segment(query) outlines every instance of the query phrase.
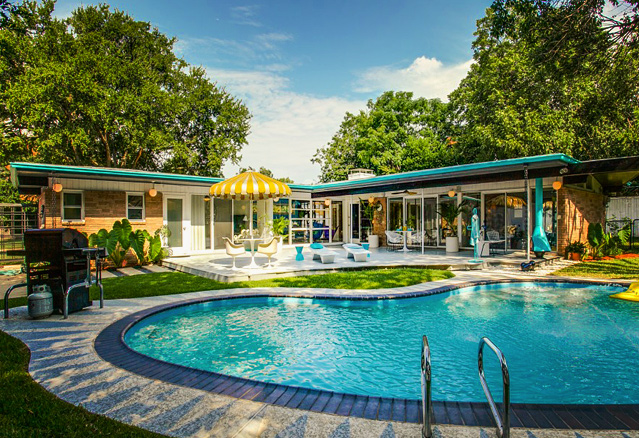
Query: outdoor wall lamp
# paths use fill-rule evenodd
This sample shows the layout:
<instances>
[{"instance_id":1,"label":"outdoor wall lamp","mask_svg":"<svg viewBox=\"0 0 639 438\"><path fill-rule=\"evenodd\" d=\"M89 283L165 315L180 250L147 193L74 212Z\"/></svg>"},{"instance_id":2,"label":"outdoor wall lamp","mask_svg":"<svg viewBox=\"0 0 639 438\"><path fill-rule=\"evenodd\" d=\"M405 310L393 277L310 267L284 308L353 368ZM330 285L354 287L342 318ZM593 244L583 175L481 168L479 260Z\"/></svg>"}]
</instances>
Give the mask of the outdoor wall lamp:
<instances>
[{"instance_id":1,"label":"outdoor wall lamp","mask_svg":"<svg viewBox=\"0 0 639 438\"><path fill-rule=\"evenodd\" d=\"M554 182L553 182L552 186L554 190L558 190L561 189L562 185L562 182L560 181L556 181Z\"/></svg>"},{"instance_id":2,"label":"outdoor wall lamp","mask_svg":"<svg viewBox=\"0 0 639 438\"><path fill-rule=\"evenodd\" d=\"M330 206L331 202L331 200L330 199L326 199L324 202L325 206L328 206L326 207Z\"/></svg>"},{"instance_id":3,"label":"outdoor wall lamp","mask_svg":"<svg viewBox=\"0 0 639 438\"><path fill-rule=\"evenodd\" d=\"M448 191L448 197L452 198L453 197L454 197L456 193L455 190L451 189L452 190Z\"/></svg>"},{"instance_id":4,"label":"outdoor wall lamp","mask_svg":"<svg viewBox=\"0 0 639 438\"><path fill-rule=\"evenodd\" d=\"M52 188L54 192L59 193L63 190L63 187L61 183L57 182L55 183L54 183Z\"/></svg>"},{"instance_id":5,"label":"outdoor wall lamp","mask_svg":"<svg viewBox=\"0 0 639 438\"><path fill-rule=\"evenodd\" d=\"M155 197L157 194L158 193L156 189L155 188L155 183L153 180L153 185L151 189L149 189L148 193L150 197Z\"/></svg>"},{"instance_id":6,"label":"outdoor wall lamp","mask_svg":"<svg viewBox=\"0 0 639 438\"><path fill-rule=\"evenodd\" d=\"M204 201L207 202L209 202L211 199L210 195L205 195L204 197Z\"/></svg>"}]
</instances>

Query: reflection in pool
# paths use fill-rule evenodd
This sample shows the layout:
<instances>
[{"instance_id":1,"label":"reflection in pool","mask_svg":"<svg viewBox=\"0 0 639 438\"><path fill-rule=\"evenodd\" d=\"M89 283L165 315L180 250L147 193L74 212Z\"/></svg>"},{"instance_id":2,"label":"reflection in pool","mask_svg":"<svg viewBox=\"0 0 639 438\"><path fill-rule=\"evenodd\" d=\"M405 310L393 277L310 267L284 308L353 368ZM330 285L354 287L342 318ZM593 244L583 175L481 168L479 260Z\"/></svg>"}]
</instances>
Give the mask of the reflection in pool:
<instances>
[{"instance_id":1,"label":"reflection in pool","mask_svg":"<svg viewBox=\"0 0 639 438\"><path fill-rule=\"evenodd\" d=\"M477 346L481 336L487 336L503 350L510 368L512 402L524 403L639 403L639 379L627 379L628 370L635 370L639 359L639 306L635 303L609 299L607 295L620 291L618 287L560 283L511 283L472 287L420 298L362 301L279 298L248 298L206 302L164 311L143 320L128 331L125 340L132 349L155 358L191 367L268 382L365 395L416 399L420 397L420 351L422 334L428 335L432 353L433 377L433 400L484 401L477 375ZM486 353L486 375L497 399L501 392L499 365L492 353Z\"/></svg>"}]
</instances>

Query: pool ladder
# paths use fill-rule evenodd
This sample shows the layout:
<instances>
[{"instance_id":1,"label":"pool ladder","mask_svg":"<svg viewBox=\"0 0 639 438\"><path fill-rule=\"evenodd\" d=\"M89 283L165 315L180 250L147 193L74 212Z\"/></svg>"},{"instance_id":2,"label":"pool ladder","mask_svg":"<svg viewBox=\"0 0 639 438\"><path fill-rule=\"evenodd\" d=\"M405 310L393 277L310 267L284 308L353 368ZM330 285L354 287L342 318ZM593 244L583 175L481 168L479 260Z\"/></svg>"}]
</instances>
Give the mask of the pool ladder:
<instances>
[{"instance_id":1,"label":"pool ladder","mask_svg":"<svg viewBox=\"0 0 639 438\"><path fill-rule=\"evenodd\" d=\"M487 337L483 337L479 342L478 355L478 368L480 381L494 419L497 426L497 435L501 438L510 438L510 385L509 370L505 357L499 348L491 341ZM430 349L427 337L424 335L422 341L421 376L423 427L422 426L422 438L432 438L432 433L433 413L431 393L431 364ZM486 344L499 358L502 373L503 393L503 413L500 412L493 398L484 376L483 355L483 349Z\"/></svg>"}]
</instances>

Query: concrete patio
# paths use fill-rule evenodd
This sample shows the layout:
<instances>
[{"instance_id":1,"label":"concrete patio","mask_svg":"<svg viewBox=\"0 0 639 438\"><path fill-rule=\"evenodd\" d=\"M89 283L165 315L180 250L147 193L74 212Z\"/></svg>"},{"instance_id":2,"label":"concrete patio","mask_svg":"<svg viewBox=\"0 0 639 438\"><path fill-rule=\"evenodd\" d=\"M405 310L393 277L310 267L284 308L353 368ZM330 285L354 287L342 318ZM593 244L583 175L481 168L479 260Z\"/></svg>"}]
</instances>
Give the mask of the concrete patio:
<instances>
[{"instance_id":1,"label":"concrete patio","mask_svg":"<svg viewBox=\"0 0 639 438\"><path fill-rule=\"evenodd\" d=\"M267 257L260 254L255 255L256 262L261 268L255 269L247 269L251 261L250 252L236 259L236 269L232 270L232 258L221 250L199 255L167 258L162 262L163 266L171 269L218 280L224 282L245 281L281 277L307 275L313 273L329 272L344 269L361 269L373 267L390 267L407 266L459 270L478 270L498 266L513 268L518 268L526 259L525 251L515 251L483 258L481 263L471 262L474 253L468 249L455 253L446 253L444 249L426 249L423 255L419 249L408 252L391 251L386 248L372 248L370 257L364 262L355 262L352 258L348 260L346 252L340 245L327 245L326 247L338 253L333 264L322 264L319 259L313 260L309 247L303 249L304 260L296 261L296 251L294 247L284 247L272 260L273 267L266 268ZM554 253L547 253L544 260L535 259L538 264L551 264L560 258Z\"/></svg>"}]
</instances>

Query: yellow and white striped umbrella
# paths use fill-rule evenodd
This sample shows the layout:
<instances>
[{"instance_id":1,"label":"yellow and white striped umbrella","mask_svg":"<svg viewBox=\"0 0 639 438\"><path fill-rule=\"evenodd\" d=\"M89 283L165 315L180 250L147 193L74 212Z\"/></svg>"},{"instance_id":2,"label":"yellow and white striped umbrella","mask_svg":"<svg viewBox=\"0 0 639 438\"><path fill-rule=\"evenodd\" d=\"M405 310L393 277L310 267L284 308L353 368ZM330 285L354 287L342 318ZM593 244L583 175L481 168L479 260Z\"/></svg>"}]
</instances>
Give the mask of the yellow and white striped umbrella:
<instances>
[{"instance_id":1,"label":"yellow and white striped umbrella","mask_svg":"<svg viewBox=\"0 0 639 438\"><path fill-rule=\"evenodd\" d=\"M227 199L252 200L283 197L291 195L291 190L288 185L282 182L253 171L248 171L211 186L210 191L210 196Z\"/></svg>"}]
</instances>

